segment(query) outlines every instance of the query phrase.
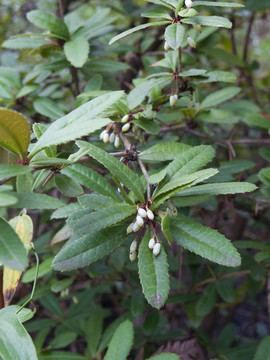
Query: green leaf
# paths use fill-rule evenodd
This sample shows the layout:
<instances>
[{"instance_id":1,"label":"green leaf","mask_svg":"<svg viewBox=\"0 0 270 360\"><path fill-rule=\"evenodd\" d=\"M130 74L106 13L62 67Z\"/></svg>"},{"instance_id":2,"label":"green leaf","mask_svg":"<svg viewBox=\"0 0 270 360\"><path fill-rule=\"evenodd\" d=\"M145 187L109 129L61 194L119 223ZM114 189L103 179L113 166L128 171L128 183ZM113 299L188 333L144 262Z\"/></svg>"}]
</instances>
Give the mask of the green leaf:
<instances>
[{"instance_id":1,"label":"green leaf","mask_svg":"<svg viewBox=\"0 0 270 360\"><path fill-rule=\"evenodd\" d=\"M80 164L74 164L74 165L66 167L60 173L67 175L80 184L86 187L103 195L108 196L112 198L116 201L119 201L119 199L114 188L100 175L95 171L90 168Z\"/></svg>"},{"instance_id":2,"label":"green leaf","mask_svg":"<svg viewBox=\"0 0 270 360\"><path fill-rule=\"evenodd\" d=\"M53 212L51 216L51 219L56 219L65 218L70 216L74 213L82 209L82 206L78 203L71 203L69 204L64 206Z\"/></svg>"},{"instance_id":3,"label":"green leaf","mask_svg":"<svg viewBox=\"0 0 270 360\"><path fill-rule=\"evenodd\" d=\"M227 19L223 17L217 16L196 16L194 17L181 19L181 22L187 24L191 24L191 25L195 24L200 25L215 27L219 27L230 28L232 27L232 23Z\"/></svg>"},{"instance_id":4,"label":"green leaf","mask_svg":"<svg viewBox=\"0 0 270 360\"><path fill-rule=\"evenodd\" d=\"M254 357L253 360L270 360L270 354L269 350L270 346L270 336L267 336L261 341L257 349Z\"/></svg>"},{"instance_id":5,"label":"green leaf","mask_svg":"<svg viewBox=\"0 0 270 360\"><path fill-rule=\"evenodd\" d=\"M157 5L160 5L166 7L170 9L173 9L173 7L170 3L169 5L168 2L164 0L148 0L148 2L153 3Z\"/></svg>"},{"instance_id":6,"label":"green leaf","mask_svg":"<svg viewBox=\"0 0 270 360\"><path fill-rule=\"evenodd\" d=\"M171 222L171 217L170 217L167 212L166 215L162 218L161 223L161 228L163 233L167 239L170 244L171 244L173 239L170 228Z\"/></svg>"},{"instance_id":7,"label":"green leaf","mask_svg":"<svg viewBox=\"0 0 270 360\"><path fill-rule=\"evenodd\" d=\"M39 85L35 84L29 84L31 85L26 85L21 88L16 95L17 100L18 99L28 95L38 89Z\"/></svg>"},{"instance_id":8,"label":"green leaf","mask_svg":"<svg viewBox=\"0 0 270 360\"><path fill-rule=\"evenodd\" d=\"M14 192L7 193L17 198L18 202L14 205L10 207L14 208L39 209L56 209L61 207L65 204L57 198L43 194L36 193L30 192L28 193L24 192L22 193Z\"/></svg>"},{"instance_id":9,"label":"green leaf","mask_svg":"<svg viewBox=\"0 0 270 360\"><path fill-rule=\"evenodd\" d=\"M256 128L263 129L267 130L270 129L270 120L265 117L259 114L253 113L254 114L249 114L243 117L241 120L248 125Z\"/></svg>"},{"instance_id":10,"label":"green leaf","mask_svg":"<svg viewBox=\"0 0 270 360\"><path fill-rule=\"evenodd\" d=\"M35 348L31 338L15 314L5 312L0 314L0 331L1 335L0 340L0 356L5 360L13 360L17 359L24 360L38 360Z\"/></svg>"},{"instance_id":11,"label":"green leaf","mask_svg":"<svg viewBox=\"0 0 270 360\"><path fill-rule=\"evenodd\" d=\"M235 267L241 265L241 258L237 251L231 243L225 236L210 228L204 226L182 215L180 215L177 219L173 219L171 230L175 241L181 246L194 253L219 264L222 265Z\"/></svg>"},{"instance_id":12,"label":"green leaf","mask_svg":"<svg viewBox=\"0 0 270 360\"><path fill-rule=\"evenodd\" d=\"M142 17L153 18L165 19L172 20L172 18L165 9L157 8L153 8L155 9L150 9L145 11L142 13L141 14Z\"/></svg>"},{"instance_id":13,"label":"green leaf","mask_svg":"<svg viewBox=\"0 0 270 360\"><path fill-rule=\"evenodd\" d=\"M195 174L190 174L181 176L174 179L170 181L166 184L156 193L155 194L153 198L154 200L158 198L161 195L169 192L172 190L180 188L184 185L185 185L189 184L198 179L198 177L197 173L193 173Z\"/></svg>"},{"instance_id":14,"label":"green leaf","mask_svg":"<svg viewBox=\"0 0 270 360\"><path fill-rule=\"evenodd\" d=\"M260 169L259 175L259 179L266 185L270 186L270 167L266 168L265 168L261 170Z\"/></svg>"},{"instance_id":15,"label":"green leaf","mask_svg":"<svg viewBox=\"0 0 270 360\"><path fill-rule=\"evenodd\" d=\"M201 297L200 298L196 305L196 311L197 315L203 317L207 315L213 308L215 304L216 300L216 295L215 284L211 283L213 284L209 284L204 290L203 296Z\"/></svg>"},{"instance_id":16,"label":"green leaf","mask_svg":"<svg viewBox=\"0 0 270 360\"><path fill-rule=\"evenodd\" d=\"M87 153L97 161L109 170L111 174L113 174L118 180L122 182L124 186L131 190L138 199L143 203L144 201L144 192L142 184L138 175L121 162L109 154L105 151L89 143L81 141L77 141L77 145L81 148L87 150Z\"/></svg>"},{"instance_id":17,"label":"green leaf","mask_svg":"<svg viewBox=\"0 0 270 360\"><path fill-rule=\"evenodd\" d=\"M99 129L108 124L111 120L107 118L100 118L99 116L123 96L123 91L117 91L98 97L81 106L70 113L52 123L38 141L33 147L29 156L30 158L45 148L51 145L56 145L68 142L89 134Z\"/></svg>"},{"instance_id":18,"label":"green leaf","mask_svg":"<svg viewBox=\"0 0 270 360\"><path fill-rule=\"evenodd\" d=\"M256 190L258 188L253 184L245 182L227 182L225 183L217 183L200 185L187 189L182 190L178 195L181 197L189 196L194 195L210 195L208 196L216 195L220 195L233 194L249 192Z\"/></svg>"},{"instance_id":19,"label":"green leaf","mask_svg":"<svg viewBox=\"0 0 270 360\"><path fill-rule=\"evenodd\" d=\"M136 213L137 209L135 205L123 204L116 204L109 207L103 208L97 211L84 215L81 219L77 221L73 228L74 234L77 236L81 236L86 235L92 232L94 232L116 224Z\"/></svg>"},{"instance_id":20,"label":"green leaf","mask_svg":"<svg viewBox=\"0 0 270 360\"><path fill-rule=\"evenodd\" d=\"M73 332L66 331L56 335L49 344L49 347L55 349L60 348L64 348L72 343L76 340L77 336L77 334Z\"/></svg>"},{"instance_id":21,"label":"green leaf","mask_svg":"<svg viewBox=\"0 0 270 360\"><path fill-rule=\"evenodd\" d=\"M131 349L133 341L134 334L133 325L129 320L126 320L118 326L109 344L109 345L108 349L104 358L104 360L126 360Z\"/></svg>"},{"instance_id":22,"label":"green leaf","mask_svg":"<svg viewBox=\"0 0 270 360\"><path fill-rule=\"evenodd\" d=\"M133 121L133 124L138 126L150 134L157 135L160 131L160 127L158 123L155 120L151 119L147 119L143 118L145 119L140 119Z\"/></svg>"},{"instance_id":23,"label":"green leaf","mask_svg":"<svg viewBox=\"0 0 270 360\"><path fill-rule=\"evenodd\" d=\"M2 45L2 47L10 49L20 50L21 49L36 49L47 45L51 46L53 44L47 40L43 39L39 37L31 36L28 37L16 37L5 41Z\"/></svg>"},{"instance_id":24,"label":"green leaf","mask_svg":"<svg viewBox=\"0 0 270 360\"><path fill-rule=\"evenodd\" d=\"M129 29L121 33L114 37L110 40L109 45L110 45L115 42L137 31L142 30L149 27L160 26L161 26L171 23L168 21L159 21L161 22L157 22L142 24L131 29Z\"/></svg>"},{"instance_id":25,"label":"green leaf","mask_svg":"<svg viewBox=\"0 0 270 360\"><path fill-rule=\"evenodd\" d=\"M199 6L209 6L222 7L226 7L235 8L246 7L242 4L241 4L233 2L229 2L211 1L194 1L193 5L194 7Z\"/></svg>"},{"instance_id":26,"label":"green leaf","mask_svg":"<svg viewBox=\"0 0 270 360\"><path fill-rule=\"evenodd\" d=\"M53 260L52 265L55 270L66 271L73 270L87 266L107 255L118 247L126 238L126 226L121 225L102 230L97 232L93 232L73 241L72 237L69 241L60 251Z\"/></svg>"},{"instance_id":27,"label":"green leaf","mask_svg":"<svg viewBox=\"0 0 270 360\"><path fill-rule=\"evenodd\" d=\"M200 105L201 110L202 109L205 109L211 107L213 107L222 103L236 96L241 90L240 88L236 87L230 87L217 91L210 95L205 98Z\"/></svg>"},{"instance_id":28,"label":"green leaf","mask_svg":"<svg viewBox=\"0 0 270 360\"><path fill-rule=\"evenodd\" d=\"M190 146L185 144L174 142L164 142L157 144L144 151L138 154L141 160L150 161L158 161L156 162L173 160L176 156L190 148Z\"/></svg>"},{"instance_id":29,"label":"green leaf","mask_svg":"<svg viewBox=\"0 0 270 360\"><path fill-rule=\"evenodd\" d=\"M89 318L86 324L85 329L85 337L87 342L88 348L92 357L94 357L96 353L98 344L99 343L102 331L103 319L103 311L101 307L95 307L93 313Z\"/></svg>"},{"instance_id":30,"label":"green leaf","mask_svg":"<svg viewBox=\"0 0 270 360\"><path fill-rule=\"evenodd\" d=\"M29 320L34 317L35 312L30 309L26 308L22 308L18 314L15 313L20 309L20 306L18 305L9 305L0 310L0 318L2 313L11 313L15 315L21 323L25 322Z\"/></svg>"},{"instance_id":31,"label":"green leaf","mask_svg":"<svg viewBox=\"0 0 270 360\"><path fill-rule=\"evenodd\" d=\"M81 186L76 182L72 179L66 175L62 174L56 174L54 178L55 182L56 185L59 191L66 196L71 197L75 197L79 196L83 194L83 190Z\"/></svg>"},{"instance_id":32,"label":"green leaf","mask_svg":"<svg viewBox=\"0 0 270 360\"><path fill-rule=\"evenodd\" d=\"M32 23L38 27L44 30L49 31L53 34L62 39L67 40L69 39L69 32L67 27L63 20L50 14L40 10L34 10L27 13L27 19Z\"/></svg>"},{"instance_id":33,"label":"green leaf","mask_svg":"<svg viewBox=\"0 0 270 360\"><path fill-rule=\"evenodd\" d=\"M31 172L31 168L27 166L18 165L12 164L0 164L0 180L8 179L8 178L20 175L23 175Z\"/></svg>"},{"instance_id":34,"label":"green leaf","mask_svg":"<svg viewBox=\"0 0 270 360\"><path fill-rule=\"evenodd\" d=\"M165 41L167 41L167 42L172 49L177 50L182 44L184 40L185 36L185 30L184 26L178 23L175 23L168 26L165 31Z\"/></svg>"},{"instance_id":35,"label":"green leaf","mask_svg":"<svg viewBox=\"0 0 270 360\"><path fill-rule=\"evenodd\" d=\"M5 265L12 269L17 270L24 270L28 264L28 260L25 248L17 234L14 230L6 220L0 217L0 263Z\"/></svg>"},{"instance_id":36,"label":"green leaf","mask_svg":"<svg viewBox=\"0 0 270 360\"><path fill-rule=\"evenodd\" d=\"M64 52L67 59L71 64L72 65L77 68L81 68L86 62L88 57L89 49L90 49L88 41L82 36L79 36L73 40L69 41L64 44Z\"/></svg>"},{"instance_id":37,"label":"green leaf","mask_svg":"<svg viewBox=\"0 0 270 360\"><path fill-rule=\"evenodd\" d=\"M34 101L33 104L34 109L40 114L53 120L57 119L65 115L64 111L52 100L44 97L45 98L39 98Z\"/></svg>"},{"instance_id":38,"label":"green leaf","mask_svg":"<svg viewBox=\"0 0 270 360\"><path fill-rule=\"evenodd\" d=\"M115 205L115 201L110 197L101 195L93 194L85 194L87 195L80 196L78 199L79 203L83 206L94 210L98 210L107 207L111 207L109 206Z\"/></svg>"},{"instance_id":39,"label":"green leaf","mask_svg":"<svg viewBox=\"0 0 270 360\"><path fill-rule=\"evenodd\" d=\"M13 153L17 156L22 160L25 158L30 140L30 130L29 125L25 117L19 113L15 111L7 109L0 108L0 146Z\"/></svg>"},{"instance_id":40,"label":"green leaf","mask_svg":"<svg viewBox=\"0 0 270 360\"><path fill-rule=\"evenodd\" d=\"M97 73L117 72L125 70L130 69L129 65L122 62L108 59L91 59L85 64L85 68L86 68L92 71L90 72ZM86 92L84 95L85 97L90 92ZM80 96L83 96L81 93Z\"/></svg>"},{"instance_id":41,"label":"green leaf","mask_svg":"<svg viewBox=\"0 0 270 360\"><path fill-rule=\"evenodd\" d=\"M156 355L150 358L147 359L149 360L180 360L180 356L172 353L163 353Z\"/></svg>"},{"instance_id":42,"label":"green leaf","mask_svg":"<svg viewBox=\"0 0 270 360\"><path fill-rule=\"evenodd\" d=\"M159 255L155 257L148 247L148 243L151 237L152 237L149 228L146 233L141 242L139 249L139 258L138 262L140 282L146 299L150 305L158 309L160 309L164 304L168 296L169 290L169 278L167 258L165 251L163 247L161 247L161 251Z\"/></svg>"},{"instance_id":43,"label":"green leaf","mask_svg":"<svg viewBox=\"0 0 270 360\"><path fill-rule=\"evenodd\" d=\"M3 207L5 207L13 205L17 203L17 198L11 195L0 192L0 208Z\"/></svg>"}]
</instances>

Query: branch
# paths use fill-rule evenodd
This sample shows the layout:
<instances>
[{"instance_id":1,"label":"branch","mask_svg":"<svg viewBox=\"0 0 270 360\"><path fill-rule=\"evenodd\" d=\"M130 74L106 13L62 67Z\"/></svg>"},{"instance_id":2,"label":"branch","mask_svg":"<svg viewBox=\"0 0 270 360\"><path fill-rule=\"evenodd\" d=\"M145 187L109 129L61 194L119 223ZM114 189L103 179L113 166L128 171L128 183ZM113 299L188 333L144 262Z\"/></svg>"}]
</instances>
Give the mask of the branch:
<instances>
[{"instance_id":1,"label":"branch","mask_svg":"<svg viewBox=\"0 0 270 360\"><path fill-rule=\"evenodd\" d=\"M247 32L244 43L243 54L243 59L246 63L248 54L248 49L250 41L250 37L252 28L255 18L255 12L253 12L250 17L248 27Z\"/></svg>"}]
</instances>

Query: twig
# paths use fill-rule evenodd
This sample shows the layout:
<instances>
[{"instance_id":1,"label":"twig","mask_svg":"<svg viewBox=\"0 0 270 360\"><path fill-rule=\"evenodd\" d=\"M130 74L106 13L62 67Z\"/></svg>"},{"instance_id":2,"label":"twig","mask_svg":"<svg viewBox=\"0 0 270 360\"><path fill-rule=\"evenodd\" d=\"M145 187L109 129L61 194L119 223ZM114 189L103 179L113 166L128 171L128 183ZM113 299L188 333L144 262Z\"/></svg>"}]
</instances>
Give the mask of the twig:
<instances>
[{"instance_id":1,"label":"twig","mask_svg":"<svg viewBox=\"0 0 270 360\"><path fill-rule=\"evenodd\" d=\"M70 70L72 77L72 82L74 85L74 94L75 96L79 95L80 91L79 85L78 72L77 68L76 68L72 66L71 66Z\"/></svg>"},{"instance_id":2,"label":"twig","mask_svg":"<svg viewBox=\"0 0 270 360\"><path fill-rule=\"evenodd\" d=\"M151 200L151 189L149 181L149 176L147 171L144 165L139 157L138 156L137 161L147 182L147 196L148 200Z\"/></svg>"},{"instance_id":3,"label":"twig","mask_svg":"<svg viewBox=\"0 0 270 360\"><path fill-rule=\"evenodd\" d=\"M245 62L247 61L248 49L250 41L250 37L252 28L255 18L255 12L253 12L250 17L248 27L247 32L244 43L243 54L243 59Z\"/></svg>"}]
</instances>

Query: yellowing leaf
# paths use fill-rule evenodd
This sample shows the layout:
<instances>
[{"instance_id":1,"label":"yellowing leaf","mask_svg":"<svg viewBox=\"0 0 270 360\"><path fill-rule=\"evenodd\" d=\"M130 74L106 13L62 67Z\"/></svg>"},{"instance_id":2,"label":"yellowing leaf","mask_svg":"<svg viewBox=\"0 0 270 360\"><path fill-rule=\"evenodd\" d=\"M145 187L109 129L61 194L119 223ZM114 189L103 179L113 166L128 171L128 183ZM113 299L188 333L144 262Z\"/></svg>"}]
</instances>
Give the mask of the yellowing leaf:
<instances>
[{"instance_id":1,"label":"yellowing leaf","mask_svg":"<svg viewBox=\"0 0 270 360\"><path fill-rule=\"evenodd\" d=\"M3 276L3 294L5 306L9 305L14 295L20 279L22 272L18 270L14 270L4 265ZM30 244L32 239L33 233L33 226L32 219L27 215L23 214L14 218L9 221L9 223L13 228L19 237L23 244Z\"/></svg>"},{"instance_id":2,"label":"yellowing leaf","mask_svg":"<svg viewBox=\"0 0 270 360\"><path fill-rule=\"evenodd\" d=\"M13 153L17 156L22 160L25 158L30 140L30 130L29 125L25 117L21 114L15 111L7 109L0 108L0 146Z\"/></svg>"}]
</instances>

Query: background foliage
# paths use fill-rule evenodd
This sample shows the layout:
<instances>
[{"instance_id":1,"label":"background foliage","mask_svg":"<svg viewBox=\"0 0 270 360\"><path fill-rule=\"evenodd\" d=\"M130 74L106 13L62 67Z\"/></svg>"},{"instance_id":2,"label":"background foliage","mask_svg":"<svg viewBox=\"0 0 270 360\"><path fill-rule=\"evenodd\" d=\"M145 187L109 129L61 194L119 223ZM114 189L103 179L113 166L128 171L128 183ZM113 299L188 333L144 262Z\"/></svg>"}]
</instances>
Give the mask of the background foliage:
<instances>
[{"instance_id":1,"label":"background foliage","mask_svg":"<svg viewBox=\"0 0 270 360\"><path fill-rule=\"evenodd\" d=\"M269 302L269 246L270 162L269 53L269 1L208 2L194 1L195 6L187 10L182 1L166 0L92 1L10 0L1 2L0 13L0 103L0 262L1 266L0 359L56 359L155 360L223 359L268 360L270 347ZM136 219L138 208L150 210L137 233L125 231ZM156 257L147 246L152 237L162 245Z\"/></svg>"}]
</instances>

